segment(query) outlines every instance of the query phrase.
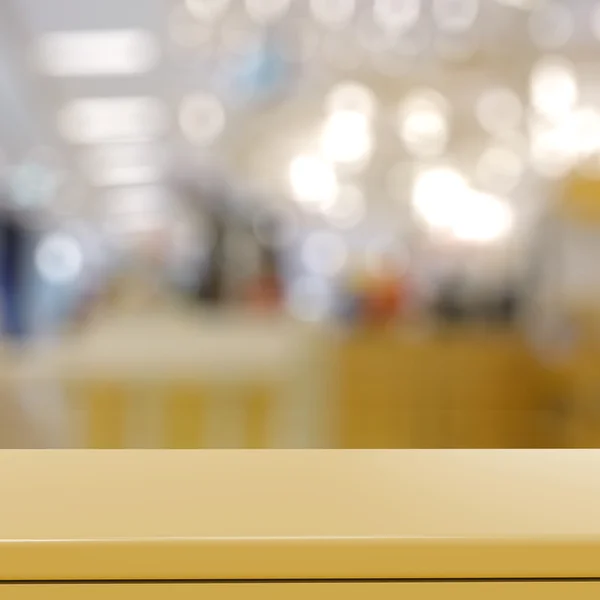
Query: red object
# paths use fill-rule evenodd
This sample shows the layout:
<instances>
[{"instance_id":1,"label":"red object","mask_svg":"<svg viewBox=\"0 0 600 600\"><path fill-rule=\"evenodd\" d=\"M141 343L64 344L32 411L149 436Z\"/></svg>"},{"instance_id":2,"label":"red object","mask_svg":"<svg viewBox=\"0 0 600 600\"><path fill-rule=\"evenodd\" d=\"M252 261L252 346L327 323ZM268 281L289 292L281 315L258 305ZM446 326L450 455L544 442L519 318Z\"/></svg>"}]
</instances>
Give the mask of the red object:
<instances>
[{"instance_id":1,"label":"red object","mask_svg":"<svg viewBox=\"0 0 600 600\"><path fill-rule=\"evenodd\" d=\"M279 282L277 278L265 276L258 279L249 289L247 299L252 306L263 310L276 310L281 306L283 294Z\"/></svg>"},{"instance_id":2,"label":"red object","mask_svg":"<svg viewBox=\"0 0 600 600\"><path fill-rule=\"evenodd\" d=\"M384 324L394 319L400 311L402 296L399 284L396 280L389 280L385 279L374 284L372 289L367 294L365 300L365 316L368 321L372 323Z\"/></svg>"}]
</instances>

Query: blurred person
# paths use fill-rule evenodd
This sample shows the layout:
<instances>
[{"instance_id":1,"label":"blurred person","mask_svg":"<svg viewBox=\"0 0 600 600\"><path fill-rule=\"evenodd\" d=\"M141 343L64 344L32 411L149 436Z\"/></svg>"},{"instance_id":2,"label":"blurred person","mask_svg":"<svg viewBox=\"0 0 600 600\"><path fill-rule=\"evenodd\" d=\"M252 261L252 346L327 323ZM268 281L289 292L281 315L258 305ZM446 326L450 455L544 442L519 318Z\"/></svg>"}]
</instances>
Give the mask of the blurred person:
<instances>
[{"instance_id":1,"label":"blurred person","mask_svg":"<svg viewBox=\"0 0 600 600\"><path fill-rule=\"evenodd\" d=\"M227 227L226 219L218 211L214 211L209 216L210 227L213 237L213 242L208 254L207 259L201 267L197 290L197 297L200 301L213 305L219 305L224 301L225 287L225 275L224 271L225 251L225 246Z\"/></svg>"},{"instance_id":2,"label":"blurred person","mask_svg":"<svg viewBox=\"0 0 600 600\"><path fill-rule=\"evenodd\" d=\"M26 320L24 304L24 292L23 288L30 241L27 230L17 212L9 206L9 198L5 194L0 203L0 241L1 245L0 254L0 276L2 311L2 321L3 333L11 339L22 339L26 332Z\"/></svg>"}]
</instances>

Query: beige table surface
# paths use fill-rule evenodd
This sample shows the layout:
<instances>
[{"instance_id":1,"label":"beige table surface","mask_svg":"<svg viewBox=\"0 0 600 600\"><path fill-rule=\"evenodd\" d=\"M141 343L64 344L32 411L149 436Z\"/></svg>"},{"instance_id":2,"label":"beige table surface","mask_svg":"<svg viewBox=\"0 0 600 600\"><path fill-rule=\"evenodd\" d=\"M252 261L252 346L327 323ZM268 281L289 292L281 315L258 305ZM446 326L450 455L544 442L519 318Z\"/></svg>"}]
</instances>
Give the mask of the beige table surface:
<instances>
[{"instance_id":1,"label":"beige table surface","mask_svg":"<svg viewBox=\"0 0 600 600\"><path fill-rule=\"evenodd\" d=\"M600 577L600 451L5 451L0 454L0 579L169 579L481 577Z\"/></svg>"}]
</instances>

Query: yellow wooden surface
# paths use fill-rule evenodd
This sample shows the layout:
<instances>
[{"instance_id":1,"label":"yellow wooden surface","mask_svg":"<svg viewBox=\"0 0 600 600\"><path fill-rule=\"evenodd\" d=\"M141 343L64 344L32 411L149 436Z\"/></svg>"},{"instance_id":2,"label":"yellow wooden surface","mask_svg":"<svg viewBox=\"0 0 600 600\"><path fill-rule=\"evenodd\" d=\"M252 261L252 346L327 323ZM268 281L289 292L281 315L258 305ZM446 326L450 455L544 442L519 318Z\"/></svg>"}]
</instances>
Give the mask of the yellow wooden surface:
<instances>
[{"instance_id":1,"label":"yellow wooden surface","mask_svg":"<svg viewBox=\"0 0 600 600\"><path fill-rule=\"evenodd\" d=\"M71 383L68 387L70 409L83 418L71 418L72 428L81 428L78 437L82 440L84 447L100 449L119 449L125 447L125 424L128 395L127 385L121 381L113 381L90 379L84 382Z\"/></svg>"},{"instance_id":2,"label":"yellow wooden surface","mask_svg":"<svg viewBox=\"0 0 600 600\"><path fill-rule=\"evenodd\" d=\"M447 582L439 583L407 582L363 582L347 583L335 582L317 583L313 582L297 583L280 583L193 583L93 584L0 585L0 593L4 600L89 600L195 600L200 597L207 600L290 600L328 599L361 600L443 600L482 600L562 600L567 597L573 600L596 600L600 594L600 582Z\"/></svg>"},{"instance_id":3,"label":"yellow wooden surface","mask_svg":"<svg viewBox=\"0 0 600 600\"><path fill-rule=\"evenodd\" d=\"M600 204L598 201L600 197L600 179L597 175L593 176L588 176L581 173L575 173L568 177L564 183L559 207L563 215L575 221L583 223L600 223Z\"/></svg>"},{"instance_id":4,"label":"yellow wooden surface","mask_svg":"<svg viewBox=\"0 0 600 600\"><path fill-rule=\"evenodd\" d=\"M269 382L257 382L240 389L241 392L245 392L248 397L245 401L244 404L247 409L244 414L246 427L246 447L253 449L265 448L269 447L269 430L270 418L277 399L277 386Z\"/></svg>"},{"instance_id":5,"label":"yellow wooden surface","mask_svg":"<svg viewBox=\"0 0 600 600\"><path fill-rule=\"evenodd\" d=\"M183 448L191 449L202 447L202 434L203 410L206 406L206 394L202 385L196 382L183 380L162 388L165 394L165 446L172 449Z\"/></svg>"},{"instance_id":6,"label":"yellow wooden surface","mask_svg":"<svg viewBox=\"0 0 600 600\"><path fill-rule=\"evenodd\" d=\"M0 580L103 579L200 579L558 577L600 577L600 451L159 451L5 451L0 454Z\"/></svg>"},{"instance_id":7,"label":"yellow wooden surface","mask_svg":"<svg viewBox=\"0 0 600 600\"><path fill-rule=\"evenodd\" d=\"M548 398L545 373L522 337L518 332L500 329L487 330L459 328L418 335L414 332L384 333L357 333L342 341L338 348L339 365L337 375L340 412L341 446L349 448L454 447L463 448L487 448L553 446L553 439L543 439L539 432Z\"/></svg>"}]
</instances>

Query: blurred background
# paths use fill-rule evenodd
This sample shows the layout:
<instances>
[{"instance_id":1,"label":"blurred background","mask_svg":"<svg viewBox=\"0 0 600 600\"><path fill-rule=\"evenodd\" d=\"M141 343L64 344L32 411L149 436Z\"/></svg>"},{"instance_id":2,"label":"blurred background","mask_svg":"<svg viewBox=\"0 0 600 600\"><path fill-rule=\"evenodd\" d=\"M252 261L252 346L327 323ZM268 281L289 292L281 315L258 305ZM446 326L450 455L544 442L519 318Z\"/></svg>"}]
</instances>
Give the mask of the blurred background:
<instances>
[{"instance_id":1,"label":"blurred background","mask_svg":"<svg viewBox=\"0 0 600 600\"><path fill-rule=\"evenodd\" d=\"M0 303L3 334L0 347L0 447L459 448L600 447L600 1L590 0L15 0L0 2Z\"/></svg>"}]
</instances>

